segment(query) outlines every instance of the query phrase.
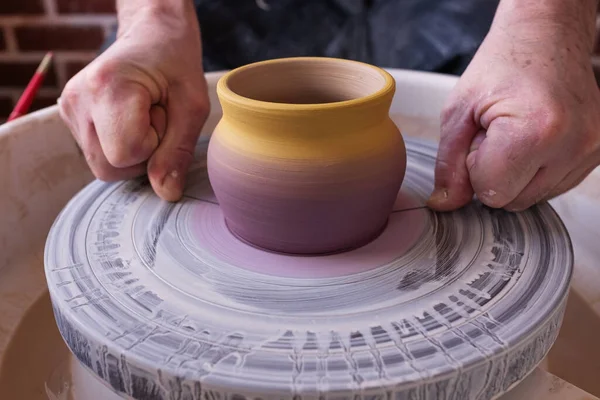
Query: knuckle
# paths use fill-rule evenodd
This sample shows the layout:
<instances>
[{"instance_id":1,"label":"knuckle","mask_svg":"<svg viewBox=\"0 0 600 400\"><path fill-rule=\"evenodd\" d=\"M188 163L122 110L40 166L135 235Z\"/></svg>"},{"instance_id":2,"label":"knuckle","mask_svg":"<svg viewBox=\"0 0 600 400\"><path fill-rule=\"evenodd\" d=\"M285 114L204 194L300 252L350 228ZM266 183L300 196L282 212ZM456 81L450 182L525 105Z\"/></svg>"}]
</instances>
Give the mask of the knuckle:
<instances>
[{"instance_id":1,"label":"knuckle","mask_svg":"<svg viewBox=\"0 0 600 400\"><path fill-rule=\"evenodd\" d=\"M139 129L146 132L142 134L132 134L135 132L120 132L107 138L108 144L106 153L106 157L109 163L115 167L120 168L129 167L147 161L149 157L153 154L160 142L156 131L143 128Z\"/></svg>"},{"instance_id":2,"label":"knuckle","mask_svg":"<svg viewBox=\"0 0 600 400\"><path fill-rule=\"evenodd\" d=\"M555 105L543 110L536 111L533 116L533 120L538 128L537 130L540 140L553 142L558 136L566 130L568 123L568 118L565 108L558 105Z\"/></svg>"},{"instance_id":3,"label":"knuckle","mask_svg":"<svg viewBox=\"0 0 600 400\"><path fill-rule=\"evenodd\" d=\"M69 115L68 111L74 109L77 105L79 103L80 93L77 86L78 86L77 82L73 79L69 80L63 90L60 97L59 109L68 116Z\"/></svg>"},{"instance_id":4,"label":"knuckle","mask_svg":"<svg viewBox=\"0 0 600 400\"><path fill-rule=\"evenodd\" d=\"M173 171L186 171L188 166L194 161L194 147L187 146L183 143L172 148L162 152L155 153L149 160L147 168L147 172L150 179L160 181L169 173Z\"/></svg>"},{"instance_id":5,"label":"knuckle","mask_svg":"<svg viewBox=\"0 0 600 400\"><path fill-rule=\"evenodd\" d=\"M132 143L121 143L121 141L116 140L111 147L105 154L107 160L113 167L120 168L124 168L139 163L138 159L140 158L140 146L136 144Z\"/></svg>"},{"instance_id":6,"label":"knuckle","mask_svg":"<svg viewBox=\"0 0 600 400\"><path fill-rule=\"evenodd\" d=\"M478 198L485 204L492 208L503 208L515 200L519 195L521 191L519 187L525 173L523 169L517 169L516 166L522 164L512 164L507 158L503 164L487 164L480 170L475 171L471 175L471 181Z\"/></svg>"},{"instance_id":7,"label":"knuckle","mask_svg":"<svg viewBox=\"0 0 600 400\"><path fill-rule=\"evenodd\" d=\"M448 131L448 127L452 125L453 122L456 118L456 114L460 111L455 103L447 103L442 109L440 115L440 129L442 134Z\"/></svg>"},{"instance_id":8,"label":"knuckle","mask_svg":"<svg viewBox=\"0 0 600 400\"><path fill-rule=\"evenodd\" d=\"M210 103L208 99L204 97L197 96L193 96L189 103L190 111L198 120L202 120L202 122L207 118L210 112Z\"/></svg>"},{"instance_id":9,"label":"knuckle","mask_svg":"<svg viewBox=\"0 0 600 400\"><path fill-rule=\"evenodd\" d=\"M193 147L181 145L176 147L175 152L180 159L185 162L190 160L194 158L194 147Z\"/></svg>"},{"instance_id":10,"label":"knuckle","mask_svg":"<svg viewBox=\"0 0 600 400\"><path fill-rule=\"evenodd\" d=\"M99 138L102 144L107 161L113 166L119 168L125 168L142 162L147 160L155 149L158 144L158 136L144 124L138 123L134 123L130 125L114 124L109 122L102 125L104 130L98 132Z\"/></svg>"},{"instance_id":11,"label":"knuckle","mask_svg":"<svg viewBox=\"0 0 600 400\"><path fill-rule=\"evenodd\" d=\"M463 116L462 115L470 110L470 99L474 97L474 90L469 88L465 88L457 86L443 105L440 115L440 120L442 127L443 127L457 119L457 115Z\"/></svg>"},{"instance_id":12,"label":"knuckle","mask_svg":"<svg viewBox=\"0 0 600 400\"><path fill-rule=\"evenodd\" d=\"M583 131L577 147L575 149L575 153L582 155L583 158L592 158L597 159L600 152L600 128L595 127L591 129L587 128Z\"/></svg>"},{"instance_id":13,"label":"knuckle","mask_svg":"<svg viewBox=\"0 0 600 400\"><path fill-rule=\"evenodd\" d=\"M117 167L122 167L127 164L130 157L124 150L124 149L119 146L115 146L114 148L106 152L106 156L107 160L112 166Z\"/></svg>"},{"instance_id":14,"label":"knuckle","mask_svg":"<svg viewBox=\"0 0 600 400\"><path fill-rule=\"evenodd\" d=\"M102 62L95 65L91 64L88 66L87 77L87 83L88 89L92 95L96 95L102 92L115 78L119 71L118 65L111 62Z\"/></svg>"},{"instance_id":15,"label":"knuckle","mask_svg":"<svg viewBox=\"0 0 600 400\"><path fill-rule=\"evenodd\" d=\"M450 170L451 168L449 163L441 153L437 158L434 170L435 179L440 182L444 182L445 185L448 182L452 181L452 178Z\"/></svg>"},{"instance_id":16,"label":"knuckle","mask_svg":"<svg viewBox=\"0 0 600 400\"><path fill-rule=\"evenodd\" d=\"M165 176L167 174L167 170L165 166L160 164L156 162L151 162L148 164L148 168L147 173L150 180L157 181L161 181Z\"/></svg>"},{"instance_id":17,"label":"knuckle","mask_svg":"<svg viewBox=\"0 0 600 400\"><path fill-rule=\"evenodd\" d=\"M450 103L446 103L443 107L440 114L440 118L442 126L448 123L455 110L454 104Z\"/></svg>"},{"instance_id":18,"label":"knuckle","mask_svg":"<svg viewBox=\"0 0 600 400\"><path fill-rule=\"evenodd\" d=\"M207 91L205 78L202 76L193 80L193 82L189 84L185 84L181 81L175 82L172 83L172 89L181 93L185 99L185 103L186 111L196 118L199 119L207 117L210 112L211 107L210 104L210 100Z\"/></svg>"},{"instance_id":19,"label":"knuckle","mask_svg":"<svg viewBox=\"0 0 600 400\"><path fill-rule=\"evenodd\" d=\"M438 155L435 166L435 172L438 173L444 173L450 169L450 164L446 156L440 152Z\"/></svg>"}]
</instances>

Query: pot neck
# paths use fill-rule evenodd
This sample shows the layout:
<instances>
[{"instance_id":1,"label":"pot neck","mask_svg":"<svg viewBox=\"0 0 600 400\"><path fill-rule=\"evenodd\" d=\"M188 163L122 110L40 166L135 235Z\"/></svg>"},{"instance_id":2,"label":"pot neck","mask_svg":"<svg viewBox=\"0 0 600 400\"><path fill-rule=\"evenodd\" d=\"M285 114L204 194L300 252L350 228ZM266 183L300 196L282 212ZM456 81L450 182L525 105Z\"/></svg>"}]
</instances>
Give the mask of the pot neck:
<instances>
[{"instance_id":1,"label":"pot neck","mask_svg":"<svg viewBox=\"0 0 600 400\"><path fill-rule=\"evenodd\" d=\"M395 87L392 86L388 91L382 92L363 101L350 103L346 102L317 104L281 104L255 101L233 96L220 96L220 100L223 111L223 119L228 123L250 131L271 131L303 134L321 134L332 131L347 132L362 130L381 123L389 118L389 112L394 94Z\"/></svg>"}]
</instances>

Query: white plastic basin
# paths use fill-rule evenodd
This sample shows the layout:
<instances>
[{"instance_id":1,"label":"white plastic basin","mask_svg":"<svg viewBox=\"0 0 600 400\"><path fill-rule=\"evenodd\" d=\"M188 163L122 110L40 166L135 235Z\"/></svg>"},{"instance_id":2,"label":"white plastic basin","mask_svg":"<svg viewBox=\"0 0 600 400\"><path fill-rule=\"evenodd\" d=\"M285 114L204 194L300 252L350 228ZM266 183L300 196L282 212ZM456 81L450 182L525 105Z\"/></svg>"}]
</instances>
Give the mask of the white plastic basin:
<instances>
[{"instance_id":1,"label":"white plastic basin","mask_svg":"<svg viewBox=\"0 0 600 400\"><path fill-rule=\"evenodd\" d=\"M69 383L76 400L107 399L119 398L73 362L55 326L46 287L43 269L43 251L45 239L52 222L65 204L76 192L93 179L84 159L59 116L56 107L50 107L0 127L0 400L47 400L46 385L56 391L61 384ZM600 270L597 265L600 258L600 170L596 170L579 187L552 201L571 234L575 251L576 267L566 316L558 341L540 367L502 400L597 399L600 394L600 291ZM456 82L457 78L413 71L391 70L399 86L391 111L404 135L427 137L435 140L438 136L438 116L445 99ZM212 113L202 134L208 136L219 119L221 110L215 94L215 85L220 73L207 74L212 102Z\"/></svg>"}]
</instances>

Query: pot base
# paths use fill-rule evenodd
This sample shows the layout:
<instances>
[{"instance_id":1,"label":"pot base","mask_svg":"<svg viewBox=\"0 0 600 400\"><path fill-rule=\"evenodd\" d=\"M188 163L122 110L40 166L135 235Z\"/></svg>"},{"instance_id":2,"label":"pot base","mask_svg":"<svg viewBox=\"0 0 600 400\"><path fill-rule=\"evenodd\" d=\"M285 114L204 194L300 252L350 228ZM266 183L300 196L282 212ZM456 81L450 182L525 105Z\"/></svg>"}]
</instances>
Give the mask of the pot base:
<instances>
[{"instance_id":1,"label":"pot base","mask_svg":"<svg viewBox=\"0 0 600 400\"><path fill-rule=\"evenodd\" d=\"M248 245L260 250L276 254L308 257L313 256L315 257L339 254L358 249L367 245L375 240L384 232L387 227L389 222L389 217L385 222L382 227L377 230L375 234L369 235L363 240L357 241L355 245L346 246L336 249L324 251L299 251L297 246L290 246L296 249L296 251L291 251L284 247L272 246L263 246L245 238L234 229L231 226L230 222L225 217L225 224L230 233L238 240Z\"/></svg>"}]
</instances>

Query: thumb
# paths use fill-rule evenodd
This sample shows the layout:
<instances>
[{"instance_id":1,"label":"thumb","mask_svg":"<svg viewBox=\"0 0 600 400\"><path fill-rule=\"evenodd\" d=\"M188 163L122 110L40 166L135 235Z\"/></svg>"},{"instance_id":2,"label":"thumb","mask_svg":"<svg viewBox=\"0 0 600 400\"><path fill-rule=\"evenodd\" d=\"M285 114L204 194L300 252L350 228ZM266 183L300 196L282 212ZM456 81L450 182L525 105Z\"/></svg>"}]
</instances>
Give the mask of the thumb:
<instances>
[{"instance_id":1,"label":"thumb","mask_svg":"<svg viewBox=\"0 0 600 400\"><path fill-rule=\"evenodd\" d=\"M478 130L467 105L460 102L455 102L442 113L441 123L440 141L435 169L435 185L434 190L426 205L437 211L450 211L462 207L473 199L473 190L470 183L469 173L466 162L473 140Z\"/></svg>"},{"instance_id":2,"label":"thumb","mask_svg":"<svg viewBox=\"0 0 600 400\"><path fill-rule=\"evenodd\" d=\"M170 91L167 107L167 122L165 135L160 144L150 159L148 165L148 175L152 186L157 195L168 201L177 201L182 197L185 180L185 176L194 159L195 147L203 125L208 115L210 108L206 88L200 93L188 94L190 90L180 86Z\"/></svg>"}]
</instances>

